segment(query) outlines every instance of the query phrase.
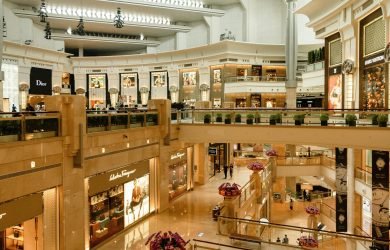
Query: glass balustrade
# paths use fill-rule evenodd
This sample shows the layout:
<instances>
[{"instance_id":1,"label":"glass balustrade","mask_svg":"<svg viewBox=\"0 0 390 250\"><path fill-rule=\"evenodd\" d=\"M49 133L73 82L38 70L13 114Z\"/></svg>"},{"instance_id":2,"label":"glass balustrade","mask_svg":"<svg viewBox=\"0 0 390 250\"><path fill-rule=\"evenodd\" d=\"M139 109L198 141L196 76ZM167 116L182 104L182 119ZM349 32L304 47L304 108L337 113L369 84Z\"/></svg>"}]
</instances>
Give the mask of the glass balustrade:
<instances>
[{"instance_id":1,"label":"glass balustrade","mask_svg":"<svg viewBox=\"0 0 390 250\"><path fill-rule=\"evenodd\" d=\"M55 137L60 136L60 117L59 113L55 112L23 112L21 113L0 113L0 143L24 140L28 140L44 138Z\"/></svg>"}]
</instances>

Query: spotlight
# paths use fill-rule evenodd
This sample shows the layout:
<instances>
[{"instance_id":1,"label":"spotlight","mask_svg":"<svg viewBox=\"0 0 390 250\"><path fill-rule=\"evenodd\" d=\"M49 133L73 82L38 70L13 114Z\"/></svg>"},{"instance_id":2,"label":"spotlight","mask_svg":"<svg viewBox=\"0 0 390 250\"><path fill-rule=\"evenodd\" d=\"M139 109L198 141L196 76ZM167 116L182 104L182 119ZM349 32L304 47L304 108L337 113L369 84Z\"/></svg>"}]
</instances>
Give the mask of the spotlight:
<instances>
[{"instance_id":1,"label":"spotlight","mask_svg":"<svg viewBox=\"0 0 390 250\"><path fill-rule=\"evenodd\" d=\"M121 9L119 7L117 10L117 13L114 19L114 26L117 28L123 28L124 24L124 21L121 13Z\"/></svg>"},{"instance_id":2,"label":"spotlight","mask_svg":"<svg viewBox=\"0 0 390 250\"><path fill-rule=\"evenodd\" d=\"M45 33L45 38L47 39L51 39L51 29L50 24L48 21L46 24L46 28L44 29Z\"/></svg>"},{"instance_id":3,"label":"spotlight","mask_svg":"<svg viewBox=\"0 0 390 250\"><path fill-rule=\"evenodd\" d=\"M45 0L41 0L41 5L39 10L38 15L40 18L40 22L44 23L44 21L45 23L48 16L46 6Z\"/></svg>"}]
</instances>

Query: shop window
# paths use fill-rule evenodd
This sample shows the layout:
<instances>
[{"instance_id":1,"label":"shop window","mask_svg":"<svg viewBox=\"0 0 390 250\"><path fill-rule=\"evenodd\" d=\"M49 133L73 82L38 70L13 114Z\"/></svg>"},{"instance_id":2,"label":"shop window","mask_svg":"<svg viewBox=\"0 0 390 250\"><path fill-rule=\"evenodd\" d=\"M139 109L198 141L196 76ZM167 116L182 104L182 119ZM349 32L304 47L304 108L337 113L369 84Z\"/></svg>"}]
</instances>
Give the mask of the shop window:
<instances>
[{"instance_id":1,"label":"shop window","mask_svg":"<svg viewBox=\"0 0 390 250\"><path fill-rule=\"evenodd\" d=\"M187 190L187 161L185 160L170 166L169 169L169 199L171 200L186 192Z\"/></svg>"}]
</instances>

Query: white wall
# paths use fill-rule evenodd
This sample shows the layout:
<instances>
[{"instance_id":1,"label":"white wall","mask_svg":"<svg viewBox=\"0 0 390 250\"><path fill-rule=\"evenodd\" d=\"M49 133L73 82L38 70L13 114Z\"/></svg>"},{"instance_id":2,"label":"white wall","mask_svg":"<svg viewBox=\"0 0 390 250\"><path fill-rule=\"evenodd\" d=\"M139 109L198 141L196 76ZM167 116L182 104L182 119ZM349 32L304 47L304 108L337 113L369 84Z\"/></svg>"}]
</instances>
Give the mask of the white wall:
<instances>
[{"instance_id":1,"label":"white wall","mask_svg":"<svg viewBox=\"0 0 390 250\"><path fill-rule=\"evenodd\" d=\"M176 37L173 35L174 36L170 36L162 37L158 39L161 43L157 48L157 52L160 52L171 51L175 50L175 41Z\"/></svg>"},{"instance_id":2,"label":"white wall","mask_svg":"<svg viewBox=\"0 0 390 250\"><path fill-rule=\"evenodd\" d=\"M15 15L11 10L18 7L10 2L4 0L3 7L3 11L6 23L7 23L7 37L3 39L5 40L24 44L26 40L32 40L31 46L34 46L54 50L60 50L64 48L64 41L59 41L49 40L44 38L45 34L44 29L46 24L34 24L31 19L27 18L20 18Z\"/></svg>"},{"instance_id":3,"label":"white wall","mask_svg":"<svg viewBox=\"0 0 390 250\"><path fill-rule=\"evenodd\" d=\"M306 27L306 25L309 21L309 18L304 15L300 14L296 14L297 18L298 38L298 44L321 44L325 43L321 40L315 38L315 34L313 30L313 29Z\"/></svg>"},{"instance_id":4,"label":"white wall","mask_svg":"<svg viewBox=\"0 0 390 250\"><path fill-rule=\"evenodd\" d=\"M208 36L207 31L208 33L208 28L207 24L203 21L198 21L200 22L193 22L188 25L191 27L191 31L187 33L186 32L187 40L187 48L198 47L198 46L207 45L208 43Z\"/></svg>"},{"instance_id":5,"label":"white wall","mask_svg":"<svg viewBox=\"0 0 390 250\"><path fill-rule=\"evenodd\" d=\"M245 14L244 9L241 4L234 4L230 5L218 6L218 8L223 10L225 11L225 15L221 17L220 32L220 34L225 33L225 29L232 32L232 33L235 37L237 41L246 41L245 37L243 35L243 30L245 26L244 20L244 16Z\"/></svg>"}]
</instances>

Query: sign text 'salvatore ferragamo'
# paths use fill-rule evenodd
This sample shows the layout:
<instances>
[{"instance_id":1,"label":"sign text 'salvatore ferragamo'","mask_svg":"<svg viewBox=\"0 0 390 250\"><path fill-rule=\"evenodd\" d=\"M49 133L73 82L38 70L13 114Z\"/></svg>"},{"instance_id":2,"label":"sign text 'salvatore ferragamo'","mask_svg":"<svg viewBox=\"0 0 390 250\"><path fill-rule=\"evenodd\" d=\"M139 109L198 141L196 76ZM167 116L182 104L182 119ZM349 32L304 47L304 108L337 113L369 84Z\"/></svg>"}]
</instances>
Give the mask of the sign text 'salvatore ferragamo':
<instances>
[{"instance_id":1,"label":"sign text 'salvatore ferragamo'","mask_svg":"<svg viewBox=\"0 0 390 250\"><path fill-rule=\"evenodd\" d=\"M113 181L121 178L128 178L137 171L136 170L136 169L129 171L125 169L121 171L116 173L112 173L109 178L109 181Z\"/></svg>"}]
</instances>

